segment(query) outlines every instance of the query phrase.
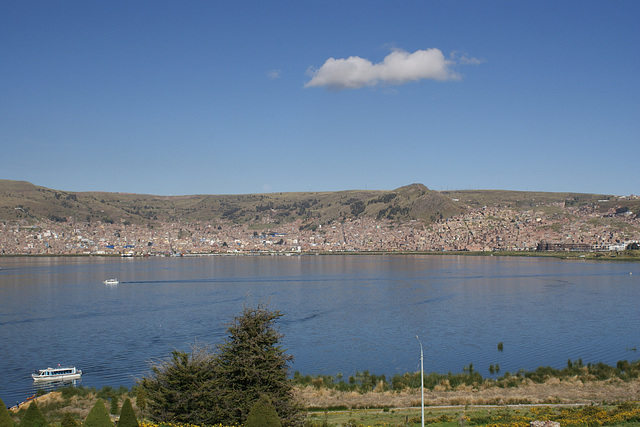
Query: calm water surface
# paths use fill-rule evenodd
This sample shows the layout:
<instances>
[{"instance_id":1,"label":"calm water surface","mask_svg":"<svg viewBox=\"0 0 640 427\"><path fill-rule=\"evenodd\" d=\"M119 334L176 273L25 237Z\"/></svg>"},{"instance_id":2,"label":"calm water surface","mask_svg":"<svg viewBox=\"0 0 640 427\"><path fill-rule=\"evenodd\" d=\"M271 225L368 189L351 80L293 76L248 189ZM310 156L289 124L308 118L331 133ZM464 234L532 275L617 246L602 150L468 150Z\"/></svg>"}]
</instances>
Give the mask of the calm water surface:
<instances>
[{"instance_id":1,"label":"calm water surface","mask_svg":"<svg viewBox=\"0 0 640 427\"><path fill-rule=\"evenodd\" d=\"M131 385L150 369L147 362L168 357L173 349L187 350L193 342L217 344L225 337L225 323L242 311L244 303L268 298L270 307L285 314L278 324L285 336L283 346L296 358L292 368L306 374L351 374L362 370L389 375L419 370L419 346L414 336L419 335L425 347L425 371L459 372L470 363L485 376L490 364L500 364L501 373L547 365L562 368L569 358L612 364L621 359L640 359L640 263L580 262L533 258L437 256L342 256L155 258L145 259L97 258L0 258L0 398L8 405L23 400L36 391L29 374L35 369L58 365L74 365L85 371L80 384L90 387ZM105 286L101 281L114 276L122 280L118 286ZM496 350L499 342L504 342L504 352Z\"/></svg>"}]
</instances>

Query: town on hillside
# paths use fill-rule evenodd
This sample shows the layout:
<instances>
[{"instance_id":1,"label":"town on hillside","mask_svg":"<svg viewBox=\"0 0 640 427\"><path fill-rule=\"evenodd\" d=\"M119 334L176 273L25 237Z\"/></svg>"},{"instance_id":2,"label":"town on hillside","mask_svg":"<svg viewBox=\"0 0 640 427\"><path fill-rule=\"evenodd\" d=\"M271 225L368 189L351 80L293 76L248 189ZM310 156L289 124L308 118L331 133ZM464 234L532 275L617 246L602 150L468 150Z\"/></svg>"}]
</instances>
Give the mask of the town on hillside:
<instances>
[{"instance_id":1,"label":"town on hillside","mask_svg":"<svg viewBox=\"0 0 640 427\"><path fill-rule=\"evenodd\" d=\"M640 240L640 214L627 209L600 209L596 206L562 207L558 210L542 205L523 209L499 206L470 208L464 213L430 223L414 220L404 221L368 218L345 218L311 226L301 220L259 228L254 223L239 224L223 220L207 222L187 221L159 221L145 225L131 224L125 221L112 223L99 221L83 222L70 216L59 222L48 219L22 219L0 222L0 253L7 255L65 255L72 254L136 256L156 256L202 254L280 254L350 252L414 252L469 251L616 251L638 248Z\"/></svg>"}]
</instances>

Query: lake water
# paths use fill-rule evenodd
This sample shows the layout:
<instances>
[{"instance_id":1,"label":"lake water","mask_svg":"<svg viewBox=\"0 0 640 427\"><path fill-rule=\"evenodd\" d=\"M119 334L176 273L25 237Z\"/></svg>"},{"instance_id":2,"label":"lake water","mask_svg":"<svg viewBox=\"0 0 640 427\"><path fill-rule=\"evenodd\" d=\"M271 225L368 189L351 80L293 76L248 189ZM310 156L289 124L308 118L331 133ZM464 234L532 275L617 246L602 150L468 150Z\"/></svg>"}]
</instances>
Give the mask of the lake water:
<instances>
[{"instance_id":1,"label":"lake water","mask_svg":"<svg viewBox=\"0 0 640 427\"><path fill-rule=\"evenodd\" d=\"M35 369L58 365L74 365L85 371L80 384L89 387L131 385L149 370L148 361L167 358L173 349L188 350L191 343L217 344L225 337L226 324L248 304L268 298L269 307L285 314L277 324L284 335L283 345L295 359L292 369L307 374L351 374L362 370L389 375L419 370L419 335L425 349L425 372L459 372L468 364L487 377L489 364L499 364L501 373L547 365L560 368L570 359L614 364L619 360L640 359L640 264L526 258L446 256L343 256L248 256L128 259L114 258L20 257L0 258L0 396L7 406L23 400L37 391L29 374ZM102 281L117 276L122 282L116 286L105 286ZM496 348L503 341L504 351Z\"/></svg>"}]
</instances>

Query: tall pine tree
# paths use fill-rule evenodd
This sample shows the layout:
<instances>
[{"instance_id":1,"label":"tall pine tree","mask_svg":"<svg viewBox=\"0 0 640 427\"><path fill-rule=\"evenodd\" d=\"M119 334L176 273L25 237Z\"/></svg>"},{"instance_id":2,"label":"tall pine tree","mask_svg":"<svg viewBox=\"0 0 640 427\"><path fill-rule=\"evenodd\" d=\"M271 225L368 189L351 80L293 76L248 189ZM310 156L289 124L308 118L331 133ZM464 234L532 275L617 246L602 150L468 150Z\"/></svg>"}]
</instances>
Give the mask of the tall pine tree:
<instances>
[{"instance_id":1,"label":"tall pine tree","mask_svg":"<svg viewBox=\"0 0 640 427\"><path fill-rule=\"evenodd\" d=\"M146 397L146 404L149 415L155 422L202 425L213 425L218 423L220 418L218 399L215 390L213 356L208 347L193 344L191 352L176 351L172 352L172 358L168 361L152 366L152 376L144 377L140 383L141 389Z\"/></svg>"},{"instance_id":2,"label":"tall pine tree","mask_svg":"<svg viewBox=\"0 0 640 427\"><path fill-rule=\"evenodd\" d=\"M212 425L220 423L227 425L239 425L245 422L251 409L261 396L266 396L271 402L284 426L302 425L302 407L294 400L288 365L293 357L286 354L280 345L281 335L273 324L282 316L278 311L269 311L263 303L254 308L245 308L242 314L234 318L228 326L226 339L218 348L217 354L212 354L207 347L193 347L191 352L173 351L171 360L152 366L152 376L142 378L140 385L147 398L147 408L152 419L158 422L165 422L200 425Z\"/></svg>"},{"instance_id":3,"label":"tall pine tree","mask_svg":"<svg viewBox=\"0 0 640 427\"><path fill-rule=\"evenodd\" d=\"M234 318L228 326L226 341L220 346L214 362L216 387L225 418L218 421L228 424L241 424L245 422L251 409L261 396L267 396L272 403L284 425L296 425L301 423L301 407L294 400L291 382L288 378L289 369L288 364L294 358L286 354L280 343L282 335L275 327L275 322L282 316L281 312L268 310L265 304L261 303L255 308L246 307L241 315Z\"/></svg>"}]
</instances>

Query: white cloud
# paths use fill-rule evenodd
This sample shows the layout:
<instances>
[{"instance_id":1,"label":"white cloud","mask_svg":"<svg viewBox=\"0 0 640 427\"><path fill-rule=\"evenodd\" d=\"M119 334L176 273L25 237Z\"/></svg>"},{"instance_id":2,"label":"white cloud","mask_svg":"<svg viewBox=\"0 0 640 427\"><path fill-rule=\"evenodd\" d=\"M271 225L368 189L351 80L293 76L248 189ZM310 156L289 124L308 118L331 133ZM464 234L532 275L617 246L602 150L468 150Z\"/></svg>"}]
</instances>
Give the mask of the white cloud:
<instances>
[{"instance_id":1,"label":"white cloud","mask_svg":"<svg viewBox=\"0 0 640 427\"><path fill-rule=\"evenodd\" d=\"M283 71L279 69L275 69L268 72L268 77L273 80L273 79L277 79L281 77L282 72Z\"/></svg>"},{"instance_id":2,"label":"white cloud","mask_svg":"<svg viewBox=\"0 0 640 427\"><path fill-rule=\"evenodd\" d=\"M473 57L469 57L467 54L458 52L452 52L450 56L451 60L460 64L465 65L478 65L484 62L486 62L482 59L475 58Z\"/></svg>"},{"instance_id":3,"label":"white cloud","mask_svg":"<svg viewBox=\"0 0 640 427\"><path fill-rule=\"evenodd\" d=\"M332 90L355 89L366 86L387 85L398 85L424 79L431 79L441 81L456 80L461 77L450 69L456 60L447 60L439 49L433 48L409 53L399 49L394 50L379 63L375 64L366 59L355 56L344 59L329 58L318 70L310 69L311 80L305 84L305 87L325 87Z\"/></svg>"},{"instance_id":4,"label":"white cloud","mask_svg":"<svg viewBox=\"0 0 640 427\"><path fill-rule=\"evenodd\" d=\"M484 62L484 60L476 58L464 56L462 56L459 60L460 65L461 64L470 65L478 65Z\"/></svg>"}]
</instances>

